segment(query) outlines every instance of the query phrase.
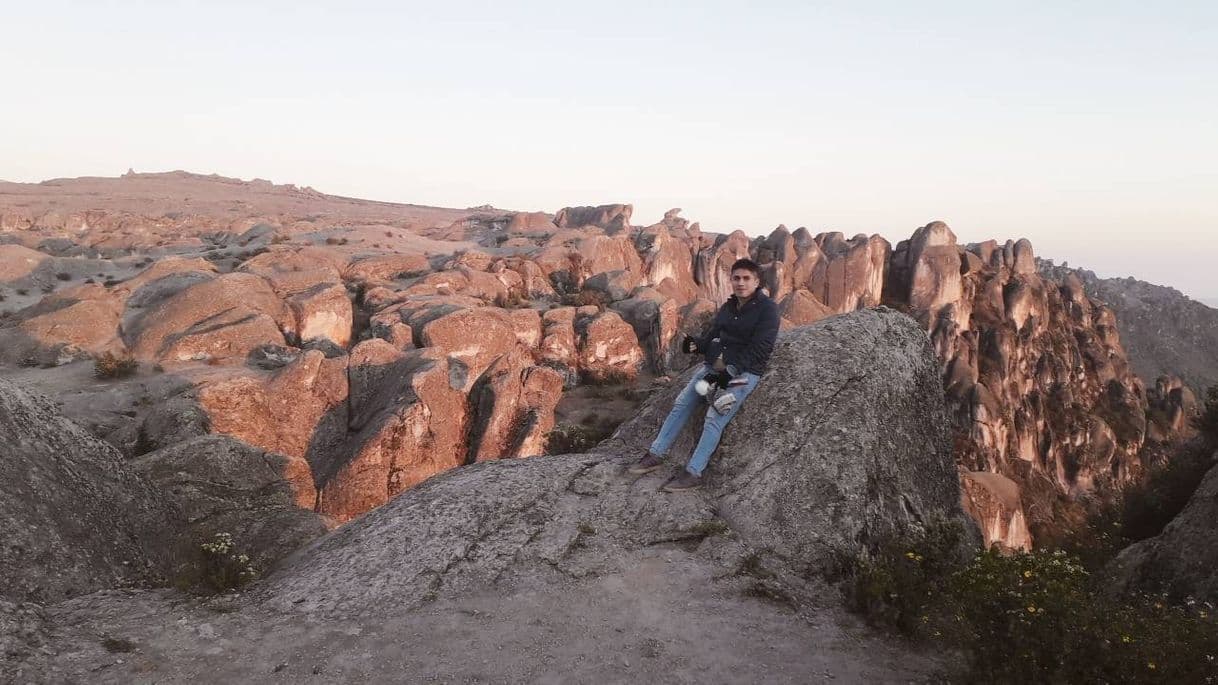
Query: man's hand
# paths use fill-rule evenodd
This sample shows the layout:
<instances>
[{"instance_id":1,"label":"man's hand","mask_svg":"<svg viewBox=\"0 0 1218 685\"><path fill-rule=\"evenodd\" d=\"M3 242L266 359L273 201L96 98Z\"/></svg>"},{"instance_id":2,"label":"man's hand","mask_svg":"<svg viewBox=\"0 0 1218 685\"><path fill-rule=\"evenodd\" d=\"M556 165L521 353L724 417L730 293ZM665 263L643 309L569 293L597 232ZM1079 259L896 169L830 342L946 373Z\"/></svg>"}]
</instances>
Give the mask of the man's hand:
<instances>
[{"instance_id":1,"label":"man's hand","mask_svg":"<svg viewBox=\"0 0 1218 685\"><path fill-rule=\"evenodd\" d=\"M721 389L727 389L732 379L732 375L726 371L715 371L707 374L704 379L714 387Z\"/></svg>"},{"instance_id":2,"label":"man's hand","mask_svg":"<svg viewBox=\"0 0 1218 685\"><path fill-rule=\"evenodd\" d=\"M693 354L701 351L698 347L696 339L686 334L682 342L682 351L687 354Z\"/></svg>"}]
</instances>

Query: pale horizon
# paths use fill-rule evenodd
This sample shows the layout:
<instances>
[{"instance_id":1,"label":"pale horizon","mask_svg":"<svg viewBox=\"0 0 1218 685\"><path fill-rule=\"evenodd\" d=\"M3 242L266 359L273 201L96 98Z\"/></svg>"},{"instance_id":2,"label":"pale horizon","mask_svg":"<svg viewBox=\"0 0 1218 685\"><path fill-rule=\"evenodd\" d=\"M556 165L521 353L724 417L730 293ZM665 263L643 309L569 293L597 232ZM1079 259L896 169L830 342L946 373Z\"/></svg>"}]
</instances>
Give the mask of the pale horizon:
<instances>
[{"instance_id":1,"label":"pale horizon","mask_svg":"<svg viewBox=\"0 0 1218 685\"><path fill-rule=\"evenodd\" d=\"M637 223L652 223L674 206L709 231L765 234L781 223L818 232L878 233L896 243L930 220L946 220L962 242L1026 237L1038 255L1110 277L1133 276L1218 305L1218 284L1209 265L1218 250L1218 130L1218 6L1184 2L1152 7L1129 3L1032 3L1006 10L950 2L916 7L884 2L864 11L843 3L764 3L741 13L734 5L710 3L691 10L637 3L581 8L562 3L444 5L353 3L331 11L319 3L262 3L256 7L220 2L205 6L47 3L10 10L0 57L13 71L7 89L17 104L0 108L0 178L16 182L177 169L309 186L337 196L451 207L489 204L512 210L552 212L565 205L633 203Z\"/></svg>"}]
</instances>

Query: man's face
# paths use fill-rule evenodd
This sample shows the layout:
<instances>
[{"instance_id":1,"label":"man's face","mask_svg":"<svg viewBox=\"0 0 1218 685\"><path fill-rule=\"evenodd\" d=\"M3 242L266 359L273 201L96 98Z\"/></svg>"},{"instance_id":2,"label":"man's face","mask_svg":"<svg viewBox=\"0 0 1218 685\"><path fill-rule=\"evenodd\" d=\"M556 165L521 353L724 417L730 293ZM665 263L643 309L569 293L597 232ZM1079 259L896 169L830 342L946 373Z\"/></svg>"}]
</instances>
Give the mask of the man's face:
<instances>
[{"instance_id":1,"label":"man's face","mask_svg":"<svg viewBox=\"0 0 1218 685\"><path fill-rule=\"evenodd\" d=\"M752 296L760 285L759 279L751 270L745 269L738 269L731 272L731 281L734 294L739 298L746 299Z\"/></svg>"}]
</instances>

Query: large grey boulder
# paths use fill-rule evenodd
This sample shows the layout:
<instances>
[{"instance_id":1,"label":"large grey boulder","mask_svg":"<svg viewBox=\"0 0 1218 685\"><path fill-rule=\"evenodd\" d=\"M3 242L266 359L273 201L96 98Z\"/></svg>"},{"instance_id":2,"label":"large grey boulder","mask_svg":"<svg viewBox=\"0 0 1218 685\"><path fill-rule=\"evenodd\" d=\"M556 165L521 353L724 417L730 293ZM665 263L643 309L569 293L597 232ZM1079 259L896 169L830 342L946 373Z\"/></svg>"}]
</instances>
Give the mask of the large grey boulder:
<instances>
[{"instance_id":1,"label":"large grey boulder","mask_svg":"<svg viewBox=\"0 0 1218 685\"><path fill-rule=\"evenodd\" d=\"M911 318L885 307L834 317L780 335L767 374L727 430L706 474L717 512L754 544L760 544L815 572L831 572L836 564L890 537L937 520L957 521L971 537L976 526L961 512L958 476L952 453L939 365L927 336ZM657 433L680 386L654 399L612 436L619 449L640 456ZM670 453L674 459L686 460L700 436L701 420L693 420Z\"/></svg>"},{"instance_id":2,"label":"large grey boulder","mask_svg":"<svg viewBox=\"0 0 1218 685\"><path fill-rule=\"evenodd\" d=\"M0 379L0 579L0 600L51 602L100 589L169 575L174 559L174 547L184 532L178 511L144 478L124 462L119 452L62 416L50 401L27 392L11 381Z\"/></svg>"},{"instance_id":3,"label":"large grey boulder","mask_svg":"<svg viewBox=\"0 0 1218 685\"><path fill-rule=\"evenodd\" d=\"M1218 604L1218 495L1218 466L1211 468L1183 510L1156 536L1125 548L1107 568L1116 589L1167 592L1178 598L1190 597Z\"/></svg>"},{"instance_id":4,"label":"large grey boulder","mask_svg":"<svg viewBox=\"0 0 1218 685\"><path fill-rule=\"evenodd\" d=\"M443 596L457 597L476 590L602 576L636 563L641 550L673 543L699 550L732 577L739 569L766 566L766 578L791 579L796 586L810 576L832 577L843 561L869 551L891 534L938 520L960 522L976 541L975 529L960 509L959 486L951 455L938 368L926 335L906 316L884 309L856 312L784 334L775 352L771 371L728 429L704 490L672 496L657 491L670 470L636 479L622 468L637 458L654 435L678 387L651 399L637 416L591 453L481 463L440 474L290 556L255 592L259 601L282 610L341 615L393 611ZM675 452L685 459L701 421L693 421Z\"/></svg>"},{"instance_id":5,"label":"large grey boulder","mask_svg":"<svg viewBox=\"0 0 1218 685\"><path fill-rule=\"evenodd\" d=\"M313 511L297 507L290 484L283 475L289 459L281 455L259 449L227 436L207 435L149 453L133 461L135 468L172 497L182 509L191 530L199 539L209 539L218 533L229 533L239 551L247 554L256 570L264 570L277 560L326 531L325 520Z\"/></svg>"}]
</instances>

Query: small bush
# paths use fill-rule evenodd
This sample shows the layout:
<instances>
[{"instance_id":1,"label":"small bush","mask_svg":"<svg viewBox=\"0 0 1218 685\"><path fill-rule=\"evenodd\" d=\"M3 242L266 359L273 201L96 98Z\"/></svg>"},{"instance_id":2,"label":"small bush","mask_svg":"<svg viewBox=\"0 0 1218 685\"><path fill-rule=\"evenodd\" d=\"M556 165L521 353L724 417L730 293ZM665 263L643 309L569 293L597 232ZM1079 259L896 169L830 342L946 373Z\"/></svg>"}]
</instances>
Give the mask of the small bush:
<instances>
[{"instance_id":1,"label":"small bush","mask_svg":"<svg viewBox=\"0 0 1218 685\"><path fill-rule=\"evenodd\" d=\"M222 532L216 534L210 542L204 543L200 546L203 556L203 568L202 581L209 588L216 592L224 592L241 587L257 578L257 571L250 565L248 556L237 550L230 534Z\"/></svg>"},{"instance_id":2,"label":"small bush","mask_svg":"<svg viewBox=\"0 0 1218 685\"><path fill-rule=\"evenodd\" d=\"M94 376L101 379L116 379L128 377L135 374L138 370L138 362L132 357L128 355L119 356L107 351L95 359L94 366Z\"/></svg>"},{"instance_id":3,"label":"small bush","mask_svg":"<svg viewBox=\"0 0 1218 685\"><path fill-rule=\"evenodd\" d=\"M586 452L594 447L611 434L612 429L607 430L603 427L561 424L554 427L546 436L545 454L569 454Z\"/></svg>"},{"instance_id":4,"label":"small bush","mask_svg":"<svg viewBox=\"0 0 1218 685\"><path fill-rule=\"evenodd\" d=\"M1005 555L993 550L980 553L963 565L954 553L951 535L933 532L886 546L881 553L856 562L851 605L874 623L895 628L907 635L963 651L968 664L964 682L1009 683L1178 682L1218 682L1218 630L1211 605L1190 601L1173 606L1164 597L1114 596L1085 569L1080 559L1060 550Z\"/></svg>"},{"instance_id":5,"label":"small bush","mask_svg":"<svg viewBox=\"0 0 1218 685\"><path fill-rule=\"evenodd\" d=\"M15 290L16 294L20 296L24 296L28 295L28 289L20 288Z\"/></svg>"},{"instance_id":6,"label":"small bush","mask_svg":"<svg viewBox=\"0 0 1218 685\"><path fill-rule=\"evenodd\" d=\"M56 272L56 278L61 281L68 281L72 279L72 275L67 272Z\"/></svg>"}]
</instances>

